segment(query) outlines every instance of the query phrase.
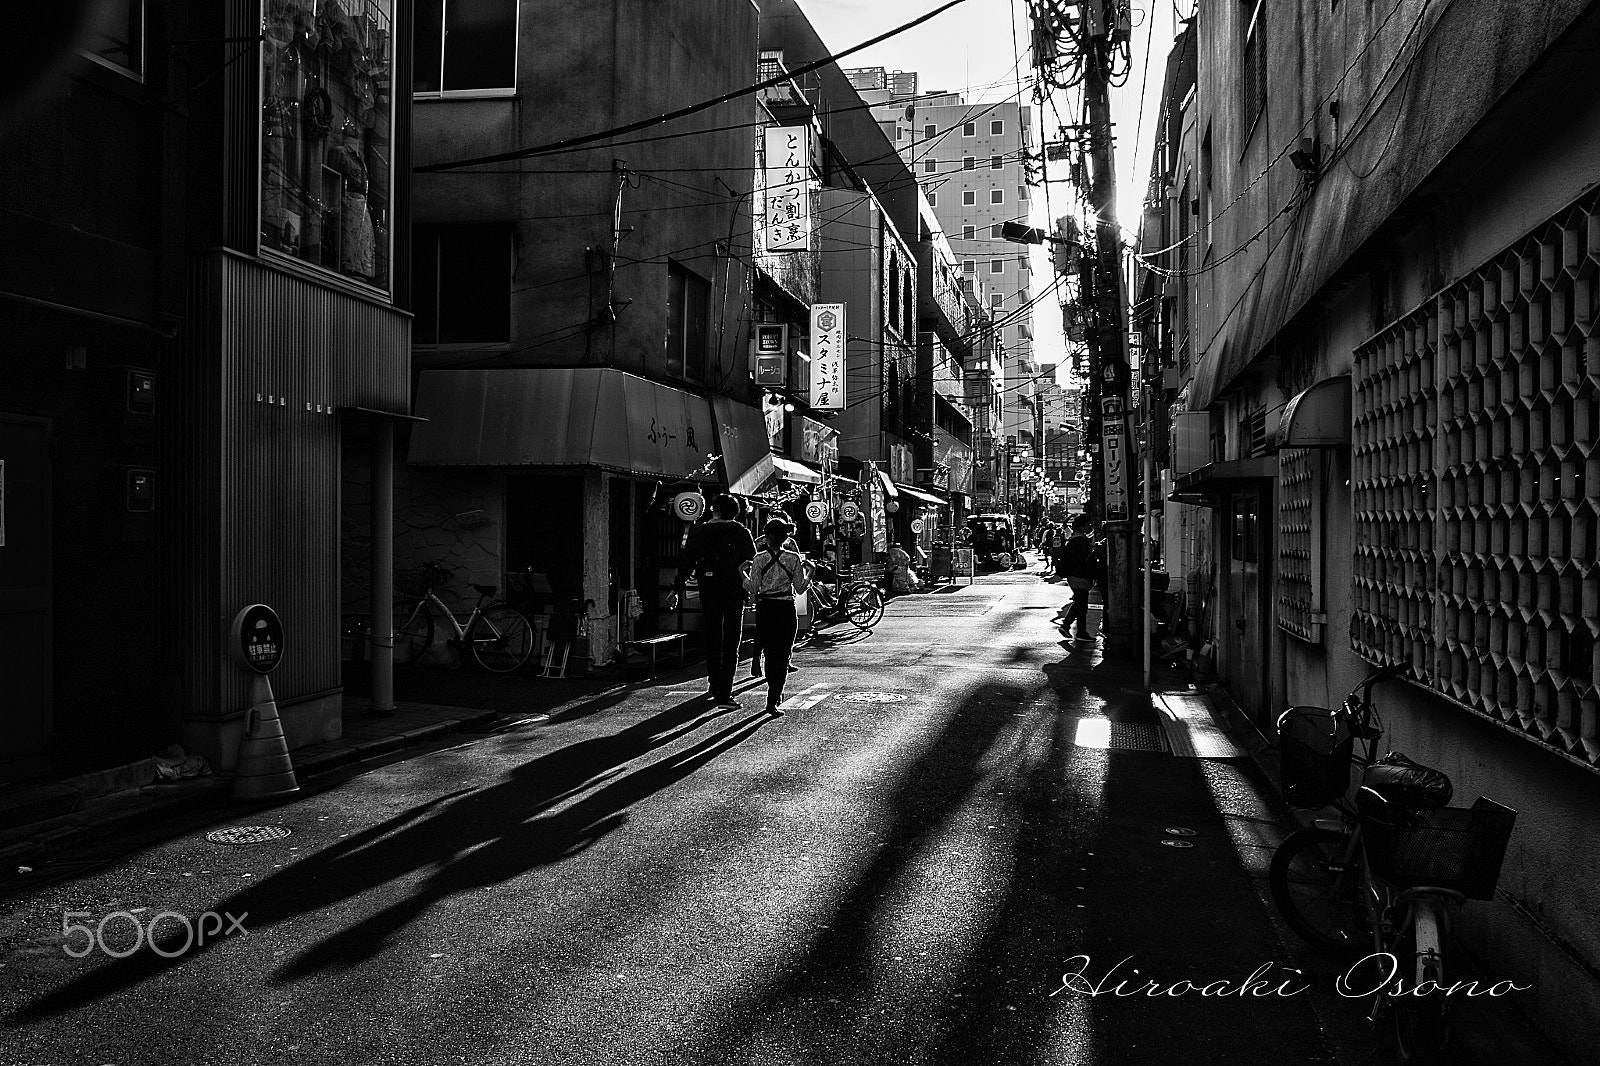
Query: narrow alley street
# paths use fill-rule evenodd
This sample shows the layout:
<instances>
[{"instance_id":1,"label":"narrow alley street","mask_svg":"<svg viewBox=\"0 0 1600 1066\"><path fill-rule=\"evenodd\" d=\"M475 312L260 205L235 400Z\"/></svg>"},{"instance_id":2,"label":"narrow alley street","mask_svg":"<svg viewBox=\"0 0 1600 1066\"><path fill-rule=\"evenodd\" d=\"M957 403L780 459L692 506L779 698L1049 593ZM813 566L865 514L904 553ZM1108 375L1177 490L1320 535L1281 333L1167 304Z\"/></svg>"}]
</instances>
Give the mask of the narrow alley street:
<instances>
[{"instance_id":1,"label":"narrow alley street","mask_svg":"<svg viewBox=\"0 0 1600 1066\"><path fill-rule=\"evenodd\" d=\"M1309 983L1271 963L1285 957L1213 796L1229 766L1165 754L1154 719L1087 643L1066 650L1048 620L1063 593L1029 573L896 601L872 635L828 630L799 656L783 718L764 715L759 690L745 689L743 712L711 709L693 670L447 742L317 784L304 800L247 816L214 809L134 850L113 841L34 873L8 876L2 988L9 1062L867 1063L1169 1063L1181 1033L1186 1063L1331 1062L1312 1008L1327 986L1296 994L1098 998L1060 989L1069 970L1104 984L1243 982L1258 968L1256 992ZM233 915L244 929L186 951L178 918L161 925L161 953L134 944L128 919L108 922L91 958L69 958L63 920L91 925L116 912ZM286 825L290 836L242 848L207 843L205 830L239 822Z\"/></svg>"}]
</instances>

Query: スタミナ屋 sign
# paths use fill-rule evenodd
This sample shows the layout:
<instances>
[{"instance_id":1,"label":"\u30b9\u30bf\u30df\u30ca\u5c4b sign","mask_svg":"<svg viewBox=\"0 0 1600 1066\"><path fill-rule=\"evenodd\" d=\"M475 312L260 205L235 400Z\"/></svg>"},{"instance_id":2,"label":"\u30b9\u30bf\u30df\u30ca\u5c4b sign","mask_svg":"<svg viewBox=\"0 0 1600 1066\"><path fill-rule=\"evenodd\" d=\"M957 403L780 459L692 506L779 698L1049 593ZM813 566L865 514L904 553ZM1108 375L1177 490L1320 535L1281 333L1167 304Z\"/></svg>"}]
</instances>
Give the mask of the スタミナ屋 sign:
<instances>
[{"instance_id":1,"label":"\u30b9\u30bf\u30df\u30ca\u5c4b sign","mask_svg":"<svg viewBox=\"0 0 1600 1066\"><path fill-rule=\"evenodd\" d=\"M843 411L844 405L845 337L845 304L841 303L813 304L810 317L811 361L810 404L814 409L824 411Z\"/></svg>"}]
</instances>

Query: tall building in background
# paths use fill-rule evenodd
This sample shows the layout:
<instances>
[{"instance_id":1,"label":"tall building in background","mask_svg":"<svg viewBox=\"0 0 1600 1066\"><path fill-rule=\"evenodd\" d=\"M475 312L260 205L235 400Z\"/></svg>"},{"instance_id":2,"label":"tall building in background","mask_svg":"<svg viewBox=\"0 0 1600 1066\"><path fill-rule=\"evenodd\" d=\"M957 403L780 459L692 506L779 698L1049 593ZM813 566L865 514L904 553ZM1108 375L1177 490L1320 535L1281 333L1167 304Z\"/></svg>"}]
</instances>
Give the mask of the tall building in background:
<instances>
[{"instance_id":1,"label":"tall building in background","mask_svg":"<svg viewBox=\"0 0 1600 1066\"><path fill-rule=\"evenodd\" d=\"M1005 348L1001 432L1037 453L1033 396L1039 369L1033 354L1033 302L1037 296L1027 247L1000 238L1002 222L1028 220L1032 203L1025 163L1034 141L1032 108L1013 99L970 104L962 94L939 91L917 94L917 74L873 68L858 68L844 72L869 104L884 131L916 175L960 263L966 289L986 288L987 306L997 325L997 339Z\"/></svg>"}]
</instances>

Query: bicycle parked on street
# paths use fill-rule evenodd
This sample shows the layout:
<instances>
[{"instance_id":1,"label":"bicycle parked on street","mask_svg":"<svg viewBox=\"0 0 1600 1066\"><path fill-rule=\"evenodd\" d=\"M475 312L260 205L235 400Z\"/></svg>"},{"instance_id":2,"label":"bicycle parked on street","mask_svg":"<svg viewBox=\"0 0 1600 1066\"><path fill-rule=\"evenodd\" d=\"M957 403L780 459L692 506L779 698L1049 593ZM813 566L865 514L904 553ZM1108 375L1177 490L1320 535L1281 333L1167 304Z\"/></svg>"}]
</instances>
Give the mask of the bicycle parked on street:
<instances>
[{"instance_id":1,"label":"bicycle parked on street","mask_svg":"<svg viewBox=\"0 0 1600 1066\"><path fill-rule=\"evenodd\" d=\"M819 622L844 619L864 631L870 631L882 619L884 612L883 592L875 585L865 580L842 581L836 577L830 578L814 575L808 592L812 601L813 628Z\"/></svg>"},{"instance_id":2,"label":"bicycle parked on street","mask_svg":"<svg viewBox=\"0 0 1600 1066\"><path fill-rule=\"evenodd\" d=\"M508 673L524 665L533 653L534 627L527 617L504 601L490 601L498 586L471 584L480 597L464 625L434 592L454 575L448 569L435 565L421 571L422 593L413 605L397 603L394 610L394 661L398 664L413 662L433 645L436 616L448 623L456 646L470 648L473 659L486 671Z\"/></svg>"},{"instance_id":3,"label":"bicycle parked on street","mask_svg":"<svg viewBox=\"0 0 1600 1066\"><path fill-rule=\"evenodd\" d=\"M1395 1062L1413 1064L1438 1062L1446 1047L1452 973L1449 938L1451 916L1467 899L1492 899L1516 811L1481 797L1469 808L1448 808L1453 789L1447 775L1396 753L1377 755L1383 728L1372 700L1372 688L1404 674L1404 666L1381 669L1360 683L1337 710L1293 706L1278 719L1283 792L1293 806L1312 808L1335 807L1338 817L1320 818L1285 839L1274 855L1268 876L1273 899L1289 926L1309 944L1331 953L1367 954L1343 979L1357 974L1348 995L1372 994L1371 1022L1380 1027ZM1352 803L1348 798L1352 763L1361 770L1361 784Z\"/></svg>"}]
</instances>

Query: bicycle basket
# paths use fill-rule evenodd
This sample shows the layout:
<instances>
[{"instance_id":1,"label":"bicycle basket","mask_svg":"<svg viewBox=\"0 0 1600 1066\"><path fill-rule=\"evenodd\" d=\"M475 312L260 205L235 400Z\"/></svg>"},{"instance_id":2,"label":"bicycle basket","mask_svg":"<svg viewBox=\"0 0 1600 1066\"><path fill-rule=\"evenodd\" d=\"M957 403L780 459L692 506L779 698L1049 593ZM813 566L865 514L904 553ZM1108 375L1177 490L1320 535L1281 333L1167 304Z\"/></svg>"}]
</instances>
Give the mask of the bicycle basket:
<instances>
[{"instance_id":1,"label":"bicycle basket","mask_svg":"<svg viewBox=\"0 0 1600 1066\"><path fill-rule=\"evenodd\" d=\"M1353 742L1345 711L1309 706L1290 707L1281 715L1277 725L1280 744L1280 783L1286 799L1295 806L1319 807L1331 804L1345 794L1349 787Z\"/></svg>"},{"instance_id":2,"label":"bicycle basket","mask_svg":"<svg viewBox=\"0 0 1600 1066\"><path fill-rule=\"evenodd\" d=\"M394 569L394 591L397 596L406 599L420 599L430 590L436 567L426 566L415 568L398 568Z\"/></svg>"},{"instance_id":3,"label":"bicycle basket","mask_svg":"<svg viewBox=\"0 0 1600 1066\"><path fill-rule=\"evenodd\" d=\"M1471 808L1447 808L1415 813L1401 822L1366 817L1362 820L1369 863L1378 876L1402 889L1422 885L1451 889L1471 899L1492 899L1517 812L1481 796Z\"/></svg>"}]
</instances>

